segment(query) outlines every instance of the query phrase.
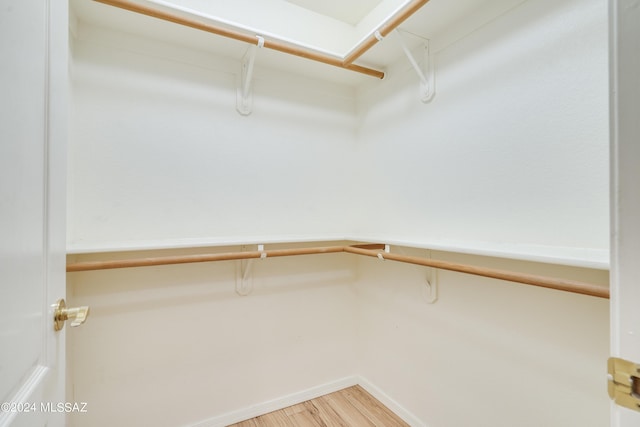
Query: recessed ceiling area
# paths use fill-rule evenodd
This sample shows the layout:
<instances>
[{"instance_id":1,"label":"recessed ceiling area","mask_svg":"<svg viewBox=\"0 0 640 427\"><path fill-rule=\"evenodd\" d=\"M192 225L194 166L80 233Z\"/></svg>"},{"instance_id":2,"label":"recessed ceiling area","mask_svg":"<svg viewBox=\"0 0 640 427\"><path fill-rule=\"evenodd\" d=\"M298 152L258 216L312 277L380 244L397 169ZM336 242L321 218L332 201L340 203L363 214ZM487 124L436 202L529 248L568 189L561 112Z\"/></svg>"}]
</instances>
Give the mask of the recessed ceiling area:
<instances>
[{"instance_id":1,"label":"recessed ceiling area","mask_svg":"<svg viewBox=\"0 0 640 427\"><path fill-rule=\"evenodd\" d=\"M347 1L341 0L285 0L291 3L315 12L344 22L356 26L366 16L382 2L382 0L351 0Z\"/></svg>"}]
</instances>

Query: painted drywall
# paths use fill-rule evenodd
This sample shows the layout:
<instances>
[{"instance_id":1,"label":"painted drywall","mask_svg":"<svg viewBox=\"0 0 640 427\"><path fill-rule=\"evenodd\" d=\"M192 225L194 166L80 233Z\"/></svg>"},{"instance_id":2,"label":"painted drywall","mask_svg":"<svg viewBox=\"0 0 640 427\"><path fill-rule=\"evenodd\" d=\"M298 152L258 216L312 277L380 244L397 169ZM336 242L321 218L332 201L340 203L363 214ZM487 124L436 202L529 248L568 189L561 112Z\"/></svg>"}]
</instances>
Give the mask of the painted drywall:
<instances>
[{"instance_id":1,"label":"painted drywall","mask_svg":"<svg viewBox=\"0 0 640 427\"><path fill-rule=\"evenodd\" d=\"M531 254L543 248L566 259L593 251L582 259L606 263L608 243L607 2L597 1L528 1L498 17L481 28L436 53L437 96L429 105L418 102L418 80L410 66L399 64L382 85L364 88L359 94L359 168L378 172L360 181L361 211L357 225L363 234L428 246L459 247L470 253L481 248L515 248ZM434 305L426 304L424 284L429 272L422 268L364 259L359 261L358 302L359 373L431 427L493 426L608 426L609 407L603 375L608 355L609 316L608 301L447 272L439 272L440 299ZM444 260L608 284L607 272L435 251L430 256ZM395 250L427 257L429 252L399 247Z\"/></svg>"},{"instance_id":2,"label":"painted drywall","mask_svg":"<svg viewBox=\"0 0 640 427\"><path fill-rule=\"evenodd\" d=\"M239 261L78 273L69 274L68 300L71 304L91 306L91 318L83 327L69 331L68 363L71 374L68 399L89 403L88 413L71 415L70 426L146 425L165 426L192 425L219 415L243 409L352 375L355 371L355 322L353 311L355 304L353 260L340 253L320 256L255 260L249 277L253 283L253 292L247 297L235 293L235 280ZM220 251L238 251L240 247L216 248ZM115 253L111 257L122 258L131 254ZM106 253L83 258L105 258ZM183 250L172 254L190 252Z\"/></svg>"},{"instance_id":3,"label":"painted drywall","mask_svg":"<svg viewBox=\"0 0 640 427\"><path fill-rule=\"evenodd\" d=\"M430 104L424 105L419 102L417 77L407 61L390 71L388 80L359 92L359 168L376 174L361 174L359 214L355 234L432 245L449 241L457 242L454 246L482 246L482 241L507 245L594 249L600 262L608 260L608 144L607 37L606 2L602 0L582 1L527 1L516 7L436 54L436 96Z\"/></svg>"},{"instance_id":4,"label":"painted drywall","mask_svg":"<svg viewBox=\"0 0 640 427\"><path fill-rule=\"evenodd\" d=\"M361 89L356 96L352 88L259 69L252 116L242 118L234 111L237 63L199 52L79 24L72 66L72 120L69 153L69 247L101 247L192 238L239 239L356 235L424 243L446 240L555 248L607 250L606 9L603 0L587 1L528 1L437 53L437 96L430 105L419 104L413 71L403 63L393 65L388 80ZM604 300L449 273L440 273L440 300L428 306L422 298L425 269L339 254L256 263L254 295L241 297L234 293L236 263L228 263L69 274L69 302L93 306L90 322L69 334L70 399L92 401L92 412L84 418L72 417L73 425L153 424L158 426L192 424L358 373L431 426L606 426L608 414L603 368L608 349L608 309ZM606 283L606 272L441 252L432 255L458 261ZM455 406L462 394L468 407Z\"/></svg>"},{"instance_id":5,"label":"painted drywall","mask_svg":"<svg viewBox=\"0 0 640 427\"><path fill-rule=\"evenodd\" d=\"M435 304L427 304L426 280L433 274L428 269L362 257L359 261L359 272L357 284L359 353L357 364L359 374L382 390L429 427L527 427L606 426L610 417L605 375L609 335L608 300L443 271L437 273L439 297ZM607 272L468 255L393 247L393 251L475 265L577 279L606 286L608 282Z\"/></svg>"},{"instance_id":6,"label":"painted drywall","mask_svg":"<svg viewBox=\"0 0 640 427\"><path fill-rule=\"evenodd\" d=\"M519 256L548 253L564 262L606 265L608 258L608 171L606 31L606 6L602 1L525 2L436 54L437 96L428 106L418 102L417 77L405 61L392 66L387 81L371 83L358 92L358 120L353 119L356 100L353 88L260 69L256 70L254 114L244 118L235 112L237 61L80 24L74 50L72 131L69 155L69 248L74 251L181 240L236 241L284 240L310 236L315 238L358 237L477 252L519 252Z\"/></svg>"},{"instance_id":7,"label":"painted drywall","mask_svg":"<svg viewBox=\"0 0 640 427\"><path fill-rule=\"evenodd\" d=\"M240 64L211 55L80 24L74 46L72 70L72 120L69 153L69 194L68 203L69 247L99 247L122 241L124 247L130 242L207 237L224 241L244 237L249 241L283 236L347 234L350 222L344 208L351 198L352 155L355 133L353 89L339 85L310 81L304 77L256 70L254 86L254 111L249 117L236 113L236 78Z\"/></svg>"},{"instance_id":8,"label":"painted drywall","mask_svg":"<svg viewBox=\"0 0 640 427\"><path fill-rule=\"evenodd\" d=\"M235 112L238 62L197 51L79 23L72 41L68 211L69 249L122 248L179 241L270 241L348 233L345 209L351 196L351 154L356 140L354 89L256 68L253 113L246 118ZM235 293L237 262L74 274L68 275L68 304L91 306L91 324L68 333L68 400L90 402L90 411L70 418L70 426L88 426L144 424L162 426L193 424L353 375L355 355L353 259L338 255L254 262L252 274L255 291L248 298ZM92 257L96 258L151 255L113 252ZM241 248L224 246L202 250L235 251Z\"/></svg>"}]
</instances>

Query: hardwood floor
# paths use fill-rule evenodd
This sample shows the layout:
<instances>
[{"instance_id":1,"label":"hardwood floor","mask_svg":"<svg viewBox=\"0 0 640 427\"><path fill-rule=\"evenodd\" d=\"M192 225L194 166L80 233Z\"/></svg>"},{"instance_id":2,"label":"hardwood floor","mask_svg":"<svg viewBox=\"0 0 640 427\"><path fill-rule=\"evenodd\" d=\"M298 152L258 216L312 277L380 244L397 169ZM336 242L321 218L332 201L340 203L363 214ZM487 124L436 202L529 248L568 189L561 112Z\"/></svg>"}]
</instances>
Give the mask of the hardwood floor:
<instances>
[{"instance_id":1,"label":"hardwood floor","mask_svg":"<svg viewBox=\"0 0 640 427\"><path fill-rule=\"evenodd\" d=\"M227 427L357 427L364 426L387 427L408 427L409 425L402 420L376 399L359 386L356 385L333 393L232 425Z\"/></svg>"}]
</instances>

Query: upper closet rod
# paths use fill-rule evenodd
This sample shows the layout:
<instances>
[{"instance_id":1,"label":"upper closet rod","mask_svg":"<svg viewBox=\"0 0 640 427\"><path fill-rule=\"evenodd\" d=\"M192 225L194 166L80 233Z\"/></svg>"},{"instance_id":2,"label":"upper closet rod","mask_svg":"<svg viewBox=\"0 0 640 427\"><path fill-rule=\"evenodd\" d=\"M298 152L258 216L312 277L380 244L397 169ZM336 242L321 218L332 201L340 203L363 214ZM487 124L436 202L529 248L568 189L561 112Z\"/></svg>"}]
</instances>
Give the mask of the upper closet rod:
<instances>
[{"instance_id":1,"label":"upper closet rod","mask_svg":"<svg viewBox=\"0 0 640 427\"><path fill-rule=\"evenodd\" d=\"M346 65L351 64L365 53L377 43L397 28L406 20L426 4L430 0L412 0L408 4L389 20L382 25L377 31L370 35L352 50L345 58L343 62Z\"/></svg>"},{"instance_id":2,"label":"upper closet rod","mask_svg":"<svg viewBox=\"0 0 640 427\"><path fill-rule=\"evenodd\" d=\"M73 272L133 267L150 266L203 262L251 259L301 255L344 252L373 257L380 257L384 259L481 276L586 295L609 299L609 289L598 285L568 280L481 267L430 259L379 251L386 246L381 244L371 244L369 245L353 245L318 247L239 252L174 256L106 261L75 262L67 264L67 272Z\"/></svg>"},{"instance_id":3,"label":"upper closet rod","mask_svg":"<svg viewBox=\"0 0 640 427\"><path fill-rule=\"evenodd\" d=\"M125 0L94 0L101 3L138 13L218 35L230 38L251 44L257 45L259 41L256 35L245 33L213 24L214 23L205 23L168 12L137 4L133 2ZM375 77L380 79L384 78L384 72L350 63L345 63L342 58L335 57L317 52L307 48L299 47L276 40L265 39L263 47L300 57L308 59Z\"/></svg>"}]
</instances>

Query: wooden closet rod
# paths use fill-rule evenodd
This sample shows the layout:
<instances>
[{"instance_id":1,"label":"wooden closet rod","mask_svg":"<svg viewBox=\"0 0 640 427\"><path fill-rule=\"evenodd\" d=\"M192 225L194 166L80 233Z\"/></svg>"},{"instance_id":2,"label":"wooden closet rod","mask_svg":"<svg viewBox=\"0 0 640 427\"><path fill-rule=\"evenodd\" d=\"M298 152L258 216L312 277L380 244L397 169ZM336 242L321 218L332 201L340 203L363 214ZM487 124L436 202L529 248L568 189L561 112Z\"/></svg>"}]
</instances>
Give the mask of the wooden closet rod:
<instances>
[{"instance_id":1,"label":"wooden closet rod","mask_svg":"<svg viewBox=\"0 0 640 427\"><path fill-rule=\"evenodd\" d=\"M609 289L601 286L575 281L489 268L479 267L463 264L384 252L380 252L385 246L381 244L372 244L368 245L358 245L336 246L302 248L208 254L156 257L120 260L76 262L68 263L66 272L75 272L110 269L178 264L204 262L237 260L291 256L345 252L355 254L373 257L381 255L384 259L481 276L547 288L603 298L609 298Z\"/></svg>"},{"instance_id":2,"label":"wooden closet rod","mask_svg":"<svg viewBox=\"0 0 640 427\"><path fill-rule=\"evenodd\" d=\"M255 45L258 45L259 41L256 35L246 33L210 23L206 23L193 19L180 16L172 13L141 5L125 0L93 0L101 3L141 14L207 32ZM292 55L334 66L382 79L385 72L353 64L351 60L348 64L341 58L318 52L311 49L292 45L278 40L268 39L264 38L264 47Z\"/></svg>"},{"instance_id":3,"label":"wooden closet rod","mask_svg":"<svg viewBox=\"0 0 640 427\"><path fill-rule=\"evenodd\" d=\"M352 50L345 58L343 62L346 65L351 64L365 53L376 44L380 41L378 35L383 38L387 36L407 19L425 5L430 0L412 0L397 14L379 28L377 32L379 34L374 33L369 36Z\"/></svg>"},{"instance_id":4,"label":"wooden closet rod","mask_svg":"<svg viewBox=\"0 0 640 427\"><path fill-rule=\"evenodd\" d=\"M575 281L542 276L474 266L432 259L409 256L366 249L353 246L344 246L344 252L373 257L377 257L380 253L384 259L447 270L503 280L564 291L604 298L609 298L609 289L601 286Z\"/></svg>"},{"instance_id":5,"label":"wooden closet rod","mask_svg":"<svg viewBox=\"0 0 640 427\"><path fill-rule=\"evenodd\" d=\"M67 264L66 272L72 272L96 270L151 266L204 262L238 260L261 258L263 255L269 258L276 257L331 253L344 252L344 246L330 246L326 247L320 247L289 249L280 249L261 251L256 251L236 252L212 254L204 254L173 256L157 257L106 261L95 261L72 263Z\"/></svg>"}]
</instances>

